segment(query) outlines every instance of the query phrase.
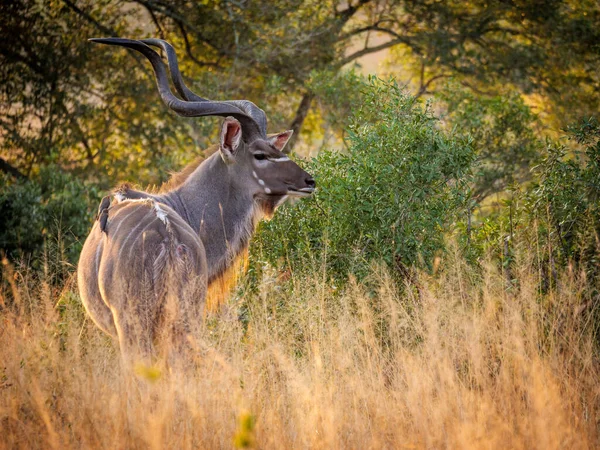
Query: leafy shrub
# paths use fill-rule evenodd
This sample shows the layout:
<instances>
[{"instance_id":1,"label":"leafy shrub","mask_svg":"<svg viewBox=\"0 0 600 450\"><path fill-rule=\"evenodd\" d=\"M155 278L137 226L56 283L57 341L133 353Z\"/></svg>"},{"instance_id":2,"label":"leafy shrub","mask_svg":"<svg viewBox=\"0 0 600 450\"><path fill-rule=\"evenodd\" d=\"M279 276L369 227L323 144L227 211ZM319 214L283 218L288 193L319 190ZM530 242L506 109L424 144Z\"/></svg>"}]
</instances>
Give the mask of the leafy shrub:
<instances>
[{"instance_id":1,"label":"leafy shrub","mask_svg":"<svg viewBox=\"0 0 600 450\"><path fill-rule=\"evenodd\" d=\"M357 87L362 97L360 106L353 111L348 132L350 146L347 151L324 151L307 164L317 183L317 192L314 199L302 201L277 213L276 219L263 225L254 243L254 258L276 264L286 260L295 270L317 263L324 263L338 276L345 277L349 271L364 276L373 261L383 261L398 273L411 266L430 267L435 255L443 249L444 234L467 198L469 174L474 153L466 141L446 134L437 127L438 119L432 114L430 105L423 106L393 83L370 77L369 82L361 81Z\"/></svg>"},{"instance_id":2,"label":"leafy shrub","mask_svg":"<svg viewBox=\"0 0 600 450\"><path fill-rule=\"evenodd\" d=\"M14 182L5 176L0 176L0 247L9 256L13 258L25 257L37 261L45 249L50 249L57 254L57 260L65 259L72 263L76 261L81 248L81 242L88 233L95 207L98 203L100 196L99 190L93 185L87 185L73 175L64 172L52 165L44 168L30 180Z\"/></svg>"},{"instance_id":3,"label":"leafy shrub","mask_svg":"<svg viewBox=\"0 0 600 450\"><path fill-rule=\"evenodd\" d=\"M538 157L541 143L536 136L535 127L537 118L528 105L526 105L518 92L511 92L504 95L488 96L476 95L470 90L455 83L448 83L439 95L447 107L446 120L456 133L470 138L478 160L477 169L474 174L474 198L481 200L491 194L502 191L517 183L522 183L530 179L532 162Z\"/></svg>"},{"instance_id":4,"label":"leafy shrub","mask_svg":"<svg viewBox=\"0 0 600 450\"><path fill-rule=\"evenodd\" d=\"M528 208L532 217L544 226L544 232L553 248L553 259L564 265L570 262L580 265L586 272L590 280L600 281L600 125L594 117L568 129L571 141L575 141L577 146L552 143L548 145L545 156L542 161L535 169L537 180L528 192Z\"/></svg>"},{"instance_id":5,"label":"leafy shrub","mask_svg":"<svg viewBox=\"0 0 600 450\"><path fill-rule=\"evenodd\" d=\"M465 223L461 223L463 242L466 246L466 253L475 261L487 254L499 259L506 268L506 275L511 276L510 265L514 262L515 250L519 247L537 246L537 268L541 276L541 288L544 292L562 271L569 265L577 271L583 271L588 281L587 286L592 288L587 294L594 294L600 286L600 125L596 119L590 118L568 129L568 140L547 142L545 148L535 149L540 157L537 165L531 169L531 183L507 190L499 205L492 213L480 214L475 218L475 223L467 233Z\"/></svg>"}]
</instances>

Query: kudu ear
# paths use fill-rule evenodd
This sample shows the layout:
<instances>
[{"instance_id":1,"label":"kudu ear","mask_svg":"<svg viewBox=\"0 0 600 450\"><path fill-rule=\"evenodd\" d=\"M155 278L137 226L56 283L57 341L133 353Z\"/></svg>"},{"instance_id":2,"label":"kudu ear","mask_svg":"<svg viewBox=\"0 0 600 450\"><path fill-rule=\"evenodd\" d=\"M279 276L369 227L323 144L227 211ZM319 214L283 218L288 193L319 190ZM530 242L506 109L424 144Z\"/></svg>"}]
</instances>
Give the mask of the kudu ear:
<instances>
[{"instance_id":1,"label":"kudu ear","mask_svg":"<svg viewBox=\"0 0 600 450\"><path fill-rule=\"evenodd\" d=\"M240 144L242 136L242 129L239 121L232 117L227 117L223 123L220 135L220 151L224 162L228 164L234 161L235 154Z\"/></svg>"},{"instance_id":2,"label":"kudu ear","mask_svg":"<svg viewBox=\"0 0 600 450\"><path fill-rule=\"evenodd\" d=\"M269 143L275 147L276 149L285 153L284 149L287 143L295 131L289 130L278 134L270 135L268 137Z\"/></svg>"}]
</instances>

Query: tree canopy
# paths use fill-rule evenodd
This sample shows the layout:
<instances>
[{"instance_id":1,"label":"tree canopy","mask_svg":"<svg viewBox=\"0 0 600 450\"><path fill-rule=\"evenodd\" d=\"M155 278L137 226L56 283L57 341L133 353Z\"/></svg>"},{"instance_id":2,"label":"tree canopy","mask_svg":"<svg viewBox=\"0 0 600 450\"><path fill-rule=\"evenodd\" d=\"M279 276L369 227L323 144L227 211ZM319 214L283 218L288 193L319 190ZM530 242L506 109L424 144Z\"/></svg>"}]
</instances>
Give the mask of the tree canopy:
<instances>
[{"instance_id":1,"label":"tree canopy","mask_svg":"<svg viewBox=\"0 0 600 450\"><path fill-rule=\"evenodd\" d=\"M4 250L40 248L44 234L21 233L14 224L24 224L45 234L51 221L59 231L67 225L78 241L92 215L91 202L120 180L145 185L161 184L173 170L196 158L216 137L216 119L179 118L160 102L150 65L135 52L89 43L88 38L115 36L133 38L161 37L174 44L186 83L201 96L213 99L249 99L267 112L270 133L292 128L304 154L316 155L319 150L349 152L362 119L366 128L377 126L356 113L369 95L358 73L364 57L386 51L381 76L394 78L400 89L407 88L418 101L435 97L434 113L449 135L471 143L477 160L470 196L473 207L517 187L540 182L532 169L549 160L544 150L545 138L558 138L565 127L597 113L600 101L600 5L596 1L554 0L521 1L505 0L352 0L348 1L284 0L209 0L194 2L178 0L19 0L0 3L0 198L4 209L16 212L4 222L8 231L0 237ZM88 203L90 207L77 218L72 215ZM568 147L564 156L567 160L578 150ZM27 221L27 211L36 211L35 220ZM64 209L73 194L72 207Z\"/></svg>"},{"instance_id":2,"label":"tree canopy","mask_svg":"<svg viewBox=\"0 0 600 450\"><path fill-rule=\"evenodd\" d=\"M318 102L321 115L336 109L310 87L315 73L324 72L333 75L368 54L392 48L392 60L401 77L414 76L417 96L433 92L449 76L478 93L495 94L511 90L537 96L553 126L563 126L598 109L600 93L600 7L595 1L453 1L355 0L350 2L305 0L240 2L228 0L193 2L174 0L31 1L21 0L0 5L0 106L1 170L27 176L51 162L108 183L130 171L148 184L164 179L166 168L176 167L185 147L204 144L211 128L205 121L175 119L158 100L148 66L120 49L95 47L86 40L93 36L160 37L170 40L182 56L182 70L196 91L213 98L248 98L266 109L273 127L301 130L309 110Z\"/></svg>"}]
</instances>

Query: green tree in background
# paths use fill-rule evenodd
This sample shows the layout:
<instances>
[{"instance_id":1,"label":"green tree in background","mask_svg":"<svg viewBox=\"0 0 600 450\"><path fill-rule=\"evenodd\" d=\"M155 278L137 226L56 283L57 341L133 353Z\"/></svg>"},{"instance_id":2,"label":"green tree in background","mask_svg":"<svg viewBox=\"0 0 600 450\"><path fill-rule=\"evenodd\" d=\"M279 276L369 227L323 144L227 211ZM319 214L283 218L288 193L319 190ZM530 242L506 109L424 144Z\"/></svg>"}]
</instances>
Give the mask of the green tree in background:
<instances>
[{"instance_id":1,"label":"green tree in background","mask_svg":"<svg viewBox=\"0 0 600 450\"><path fill-rule=\"evenodd\" d=\"M120 179L145 184L160 184L173 171L195 157L214 136L216 119L182 119L167 110L158 98L148 63L124 50L91 45L86 38L99 36L162 37L173 43L180 55L182 71L192 89L209 98L249 98L267 111L271 132L291 128L308 143L326 128L350 145L346 131L357 87L351 83L336 84L340 74L367 55L390 49L390 68L400 80L413 79L409 85L417 98L445 88L446 78L467 89L448 101L448 123L464 136L471 134L482 164L476 186L478 199L530 178L532 143L543 136L528 124L533 120L523 101L524 94L544 108L538 114L554 134L579 116L589 116L599 108L600 38L600 7L596 1L541 0L534 2L479 1L379 0L324 1L306 0L245 1L219 0L189 2L178 0L21 0L0 3L0 170L4 173L2 193L18 192L15 183L40 183L46 166L106 190ZM89 213L94 195L86 199Z\"/></svg>"},{"instance_id":2,"label":"green tree in background","mask_svg":"<svg viewBox=\"0 0 600 450\"><path fill-rule=\"evenodd\" d=\"M451 76L477 91L494 92L497 86L507 84L524 93L538 93L547 101L561 127L598 109L599 38L600 6L595 2L573 2L553 0L534 2L473 1L411 2L398 0L337 2L333 1L186 2L174 0L107 1L43 1L21 0L0 5L0 87L0 105L3 169L14 168L27 176L38 167L53 161L69 170L82 169L86 176L104 176L111 182L129 171L139 172L145 183L164 180L164 165L177 165L183 149L204 143L206 121L176 119L158 102L148 67L123 51L90 45L85 38L101 35L118 35L132 37L160 36L170 40L184 56L182 68L196 90L214 98L246 97L265 107L275 129L291 127L299 132L317 93L310 88L311 72L336 71L365 55L393 47L404 55L395 61L400 71L413 70L417 78L417 96L431 91L439 80ZM321 101L320 106L336 108Z\"/></svg>"},{"instance_id":3,"label":"green tree in background","mask_svg":"<svg viewBox=\"0 0 600 450\"><path fill-rule=\"evenodd\" d=\"M549 266L573 264L575 268L585 271L590 286L594 286L597 294L600 290L600 125L595 118L589 118L568 129L570 142L566 143L554 143L547 146L541 162L535 169L536 181L527 192L528 196L526 204L527 212L539 223L543 225L542 233L546 235L550 243ZM579 144L574 149L573 143Z\"/></svg>"},{"instance_id":4,"label":"green tree in background","mask_svg":"<svg viewBox=\"0 0 600 450\"><path fill-rule=\"evenodd\" d=\"M532 175L531 168L539 157L540 150L543 146L540 135L536 132L539 127L539 121L517 92L507 92L503 95L489 96L478 96L471 90L456 83L448 83L438 96L446 105L445 119L449 127L462 136L470 138L476 151L479 163L475 175L473 198L480 203L492 194L502 192L511 187L529 181Z\"/></svg>"},{"instance_id":5,"label":"green tree in background","mask_svg":"<svg viewBox=\"0 0 600 450\"><path fill-rule=\"evenodd\" d=\"M126 23L114 2L90 2L87 13L78 7L59 2L17 2L2 3L0 13L3 23L0 29L0 133L4 160L28 178L44 165L55 164L67 171L73 171L107 186L126 171L132 171L148 181L158 181L165 168L158 164L149 166L141 161L153 163L164 157L166 148L185 138L184 124L165 113L157 102L141 101L155 96L155 88L140 66L140 70L128 70L125 63L130 55L91 46L86 38L99 32L115 34L126 33Z\"/></svg>"}]
</instances>

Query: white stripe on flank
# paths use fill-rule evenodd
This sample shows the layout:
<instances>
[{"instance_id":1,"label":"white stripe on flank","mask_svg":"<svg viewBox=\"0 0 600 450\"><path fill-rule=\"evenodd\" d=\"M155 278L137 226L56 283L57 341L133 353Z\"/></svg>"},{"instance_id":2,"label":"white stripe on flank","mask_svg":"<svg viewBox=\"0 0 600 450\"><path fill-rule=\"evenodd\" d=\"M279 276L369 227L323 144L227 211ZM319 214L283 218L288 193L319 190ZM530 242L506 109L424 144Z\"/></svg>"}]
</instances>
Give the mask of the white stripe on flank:
<instances>
[{"instance_id":1,"label":"white stripe on flank","mask_svg":"<svg viewBox=\"0 0 600 450\"><path fill-rule=\"evenodd\" d=\"M122 252L127 242L130 238L133 233L142 225L144 224L144 220L150 211L147 211L136 226L132 229L130 231L120 246L118 256L119 260Z\"/></svg>"},{"instance_id":2,"label":"white stripe on flank","mask_svg":"<svg viewBox=\"0 0 600 450\"><path fill-rule=\"evenodd\" d=\"M98 243L96 251L95 260L95 273L98 274L99 270L100 258L101 248L103 248L103 240L101 240Z\"/></svg>"},{"instance_id":3,"label":"white stripe on flank","mask_svg":"<svg viewBox=\"0 0 600 450\"><path fill-rule=\"evenodd\" d=\"M196 234L189 224L179 216L171 216L170 221L171 225L179 232L185 232L189 236L195 241L197 241L200 239L198 234Z\"/></svg>"},{"instance_id":4,"label":"white stripe on flank","mask_svg":"<svg viewBox=\"0 0 600 450\"><path fill-rule=\"evenodd\" d=\"M190 231L190 228L192 227L176 224L178 225L177 229L178 231L182 231L188 234L188 236L191 236L195 241L200 240L199 236L192 231L194 230Z\"/></svg>"},{"instance_id":5,"label":"white stripe on flank","mask_svg":"<svg viewBox=\"0 0 600 450\"><path fill-rule=\"evenodd\" d=\"M128 217L137 212L136 208L132 211L130 211L130 213L126 215L122 218L120 218L120 222L118 224L116 229L114 230L110 230L108 231L112 234L110 235L116 235L121 226ZM115 221L119 212L123 210L124 209L119 209L112 218L109 214L109 223Z\"/></svg>"},{"instance_id":6,"label":"white stripe on flank","mask_svg":"<svg viewBox=\"0 0 600 450\"><path fill-rule=\"evenodd\" d=\"M134 248L134 244L140 236L143 236L145 231L159 219L157 218L156 218L150 222L142 229L134 240L131 246L128 254L129 258L131 258L131 254Z\"/></svg>"}]
</instances>

